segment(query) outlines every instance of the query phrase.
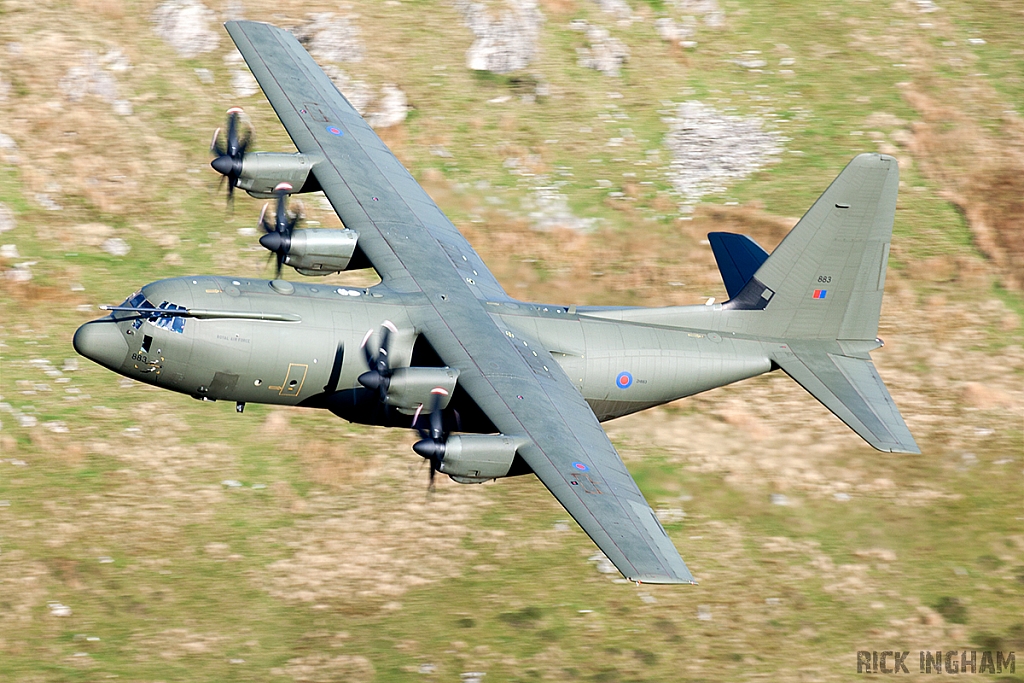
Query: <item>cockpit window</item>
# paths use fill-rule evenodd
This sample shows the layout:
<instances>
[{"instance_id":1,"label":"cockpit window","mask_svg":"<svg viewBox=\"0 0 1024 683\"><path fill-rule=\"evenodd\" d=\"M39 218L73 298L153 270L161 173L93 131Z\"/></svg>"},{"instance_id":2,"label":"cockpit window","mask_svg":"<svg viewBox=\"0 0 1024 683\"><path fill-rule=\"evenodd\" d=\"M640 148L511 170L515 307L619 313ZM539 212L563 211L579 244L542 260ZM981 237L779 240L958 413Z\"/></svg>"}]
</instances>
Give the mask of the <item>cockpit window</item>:
<instances>
[{"instance_id":1,"label":"cockpit window","mask_svg":"<svg viewBox=\"0 0 1024 683\"><path fill-rule=\"evenodd\" d=\"M186 318L178 316L161 316L146 320L158 327L166 329L179 334L183 333ZM171 311L178 310L187 310L183 307L164 301L157 308Z\"/></svg>"},{"instance_id":2,"label":"cockpit window","mask_svg":"<svg viewBox=\"0 0 1024 683\"><path fill-rule=\"evenodd\" d=\"M123 310L113 312L113 317L118 320L133 319L132 327L137 330L142 326L143 322L147 322L157 327L169 330L179 334L183 333L186 320L184 317L169 315L154 315L147 317L143 314L139 314ZM150 302L140 290L123 302L120 306L138 309L152 309L157 308L169 311L187 310L183 307L164 300L158 307Z\"/></svg>"},{"instance_id":3,"label":"cockpit window","mask_svg":"<svg viewBox=\"0 0 1024 683\"><path fill-rule=\"evenodd\" d=\"M117 308L126 308L124 307L136 308L140 307L145 301L145 297L140 290L133 294L120 304ZM117 320L122 320L135 317L135 315L129 311L120 310L116 310L111 313L112 317ZM139 325L135 325L136 330Z\"/></svg>"}]
</instances>

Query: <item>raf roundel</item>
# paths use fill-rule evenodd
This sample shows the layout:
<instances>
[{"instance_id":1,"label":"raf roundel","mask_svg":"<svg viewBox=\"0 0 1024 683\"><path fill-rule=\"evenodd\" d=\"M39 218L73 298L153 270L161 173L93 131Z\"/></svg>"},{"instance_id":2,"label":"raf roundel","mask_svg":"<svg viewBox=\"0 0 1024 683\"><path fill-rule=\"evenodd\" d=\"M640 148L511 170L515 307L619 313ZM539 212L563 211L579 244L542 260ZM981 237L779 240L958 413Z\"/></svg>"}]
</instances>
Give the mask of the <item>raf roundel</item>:
<instances>
[{"instance_id":1,"label":"raf roundel","mask_svg":"<svg viewBox=\"0 0 1024 683\"><path fill-rule=\"evenodd\" d=\"M577 461L572 463L572 467L576 470L582 472L589 471L589 467L585 464L581 462Z\"/></svg>"},{"instance_id":2,"label":"raf roundel","mask_svg":"<svg viewBox=\"0 0 1024 683\"><path fill-rule=\"evenodd\" d=\"M327 125L326 130L331 134L337 136L341 136L345 133L338 127L333 125Z\"/></svg>"},{"instance_id":3,"label":"raf roundel","mask_svg":"<svg viewBox=\"0 0 1024 683\"><path fill-rule=\"evenodd\" d=\"M617 387L620 389L627 389L632 385L633 381L633 376L629 372L623 371L617 375L615 382Z\"/></svg>"}]
</instances>

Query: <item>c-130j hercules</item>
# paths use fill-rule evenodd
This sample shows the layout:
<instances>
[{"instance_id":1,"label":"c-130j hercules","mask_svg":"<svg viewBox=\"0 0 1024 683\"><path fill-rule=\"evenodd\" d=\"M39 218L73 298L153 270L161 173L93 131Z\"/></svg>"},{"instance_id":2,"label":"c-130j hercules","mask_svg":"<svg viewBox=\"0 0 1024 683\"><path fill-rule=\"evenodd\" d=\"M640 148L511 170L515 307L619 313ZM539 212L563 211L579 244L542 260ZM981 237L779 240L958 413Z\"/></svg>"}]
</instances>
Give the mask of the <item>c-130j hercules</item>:
<instances>
[{"instance_id":1,"label":"c-130j hercules","mask_svg":"<svg viewBox=\"0 0 1024 683\"><path fill-rule=\"evenodd\" d=\"M877 450L918 454L917 446L868 355L881 345L877 332L898 188L897 160L887 155L865 154L855 157L770 255L745 236L714 232L709 237L730 298L721 304L655 308L589 307L521 302L507 295L469 244L289 32L267 24L234 20L225 26L298 149L296 154L250 153L238 133L237 111L229 111L228 132L212 165L235 186L259 197L278 196L275 220L266 220L261 244L278 255L278 280L205 275L156 281L145 286L106 317L80 326L73 339L77 352L124 376L203 399L276 404L324 408L352 422L420 430L414 450L430 462L431 469L466 484L533 472L628 580L651 583L694 583L693 577L601 427L601 422L781 368ZM298 229L285 207L286 193L323 190L346 229ZM372 267L382 279L378 285L358 290L280 280L283 264L309 276Z\"/></svg>"}]
</instances>

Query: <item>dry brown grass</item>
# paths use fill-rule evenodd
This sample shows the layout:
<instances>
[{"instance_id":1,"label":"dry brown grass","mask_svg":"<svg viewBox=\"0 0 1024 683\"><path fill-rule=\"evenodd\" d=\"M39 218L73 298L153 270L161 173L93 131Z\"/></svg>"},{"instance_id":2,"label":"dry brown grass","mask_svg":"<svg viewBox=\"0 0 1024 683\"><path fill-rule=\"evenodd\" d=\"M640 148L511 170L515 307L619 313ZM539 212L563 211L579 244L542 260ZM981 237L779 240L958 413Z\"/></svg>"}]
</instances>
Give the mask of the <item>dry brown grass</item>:
<instances>
[{"instance_id":1,"label":"dry brown grass","mask_svg":"<svg viewBox=\"0 0 1024 683\"><path fill-rule=\"evenodd\" d=\"M1024 149L1013 121L1009 121L1005 129L996 133L987 130L957 107L943 104L916 88L906 88L904 95L924 119L914 125L910 147L915 156L922 160L925 171L942 182L947 196L962 212L968 223L977 246L1002 272L1008 284L1018 288L1024 287Z\"/></svg>"}]
</instances>

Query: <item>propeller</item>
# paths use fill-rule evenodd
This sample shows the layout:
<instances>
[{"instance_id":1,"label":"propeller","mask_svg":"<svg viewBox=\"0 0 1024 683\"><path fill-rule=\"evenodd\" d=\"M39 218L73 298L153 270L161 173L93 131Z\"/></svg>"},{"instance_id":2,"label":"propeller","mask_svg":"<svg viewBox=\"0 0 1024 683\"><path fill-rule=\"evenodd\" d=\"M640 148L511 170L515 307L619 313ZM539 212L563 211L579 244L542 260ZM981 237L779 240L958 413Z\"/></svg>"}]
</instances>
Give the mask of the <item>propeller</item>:
<instances>
[{"instance_id":1,"label":"propeller","mask_svg":"<svg viewBox=\"0 0 1024 683\"><path fill-rule=\"evenodd\" d=\"M390 337L391 333L397 333L397 328L391 321L385 320L382 324L378 340L377 348L373 350L370 340L372 330L367 332L362 343L362 347L369 370L361 374L357 379L360 384L368 389L379 390L380 402L385 403L392 373L388 354Z\"/></svg>"},{"instance_id":2,"label":"propeller","mask_svg":"<svg viewBox=\"0 0 1024 683\"><path fill-rule=\"evenodd\" d=\"M300 218L299 212L289 216L286 205L286 196L294 189L289 183L283 182L277 185L274 190L277 200L275 215L273 223L268 220L266 215L268 206L264 205L259 221L259 225L265 233L259 241L262 246L276 255L277 259L276 273L275 277L280 278L283 265L290 249L292 232Z\"/></svg>"},{"instance_id":3,"label":"propeller","mask_svg":"<svg viewBox=\"0 0 1024 683\"><path fill-rule=\"evenodd\" d=\"M216 129L212 138L210 151L217 156L210 164L219 173L228 180L227 199L230 205L233 201L233 191L236 186L242 171L243 157L252 139L251 126L246 118L247 128L244 137L240 139L238 131L240 119L244 111L238 107L233 107L227 111L228 116L225 140L220 139L221 128Z\"/></svg>"},{"instance_id":4,"label":"propeller","mask_svg":"<svg viewBox=\"0 0 1024 683\"><path fill-rule=\"evenodd\" d=\"M431 410L429 416L429 429L418 426L420 412L416 413L413 424L421 438L413 446L413 451L430 462L430 469L428 490L433 490L436 472L440 470L444 458L447 435L444 430L443 413L440 406L443 395L447 393L443 388L435 388L432 392L433 397Z\"/></svg>"}]
</instances>

